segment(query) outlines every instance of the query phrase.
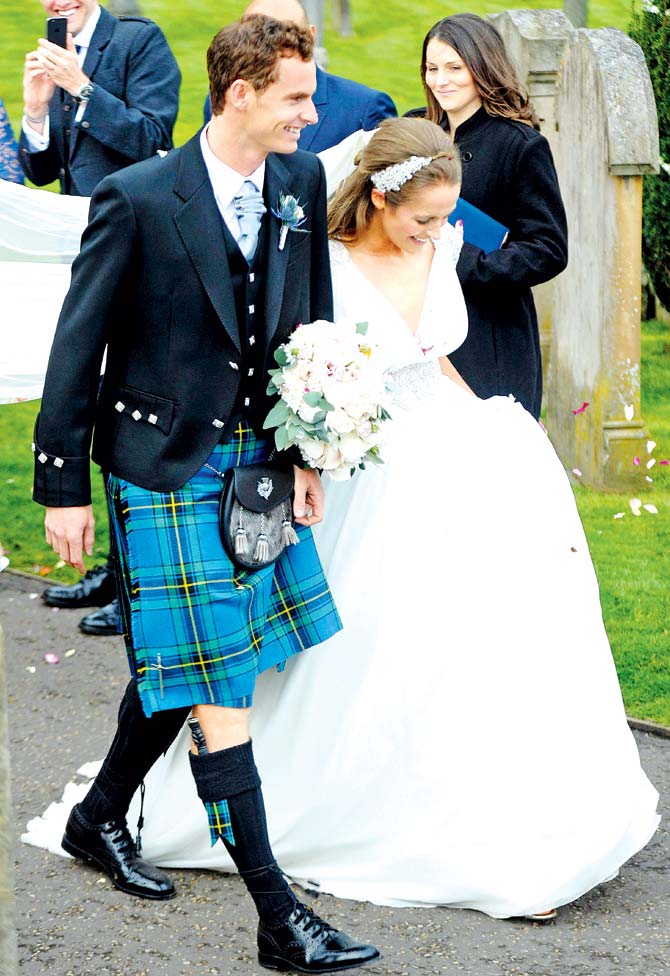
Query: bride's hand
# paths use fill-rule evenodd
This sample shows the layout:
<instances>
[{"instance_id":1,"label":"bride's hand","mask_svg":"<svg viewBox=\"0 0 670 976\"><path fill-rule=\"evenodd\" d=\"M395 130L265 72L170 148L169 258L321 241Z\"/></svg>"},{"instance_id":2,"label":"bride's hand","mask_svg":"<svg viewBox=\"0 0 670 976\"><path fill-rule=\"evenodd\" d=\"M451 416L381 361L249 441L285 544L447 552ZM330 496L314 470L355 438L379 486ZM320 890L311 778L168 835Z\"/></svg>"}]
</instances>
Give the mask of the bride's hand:
<instances>
[{"instance_id":1,"label":"bride's hand","mask_svg":"<svg viewBox=\"0 0 670 976\"><path fill-rule=\"evenodd\" d=\"M322 521L324 512L324 493L319 474L311 469L304 469L294 466L295 478L294 516L297 523L301 525L310 527ZM311 509L311 514L306 513Z\"/></svg>"}]
</instances>

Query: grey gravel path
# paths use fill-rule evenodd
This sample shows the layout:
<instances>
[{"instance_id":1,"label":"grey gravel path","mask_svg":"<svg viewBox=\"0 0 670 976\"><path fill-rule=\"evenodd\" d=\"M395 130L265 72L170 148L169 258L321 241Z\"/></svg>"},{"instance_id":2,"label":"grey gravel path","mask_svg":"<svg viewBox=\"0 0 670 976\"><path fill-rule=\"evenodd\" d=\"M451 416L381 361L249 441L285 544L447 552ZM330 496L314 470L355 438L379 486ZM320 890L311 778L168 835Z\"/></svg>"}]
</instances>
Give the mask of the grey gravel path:
<instances>
[{"instance_id":1,"label":"grey gravel path","mask_svg":"<svg viewBox=\"0 0 670 976\"><path fill-rule=\"evenodd\" d=\"M321 897L316 905L330 921L381 946L384 961L366 970L372 976L621 976L670 976L670 890L668 818L670 813L670 740L636 733L644 765L660 792L664 822L652 843L626 866L618 878L562 910L557 921L544 926L522 921L496 921L476 912L445 909L391 909ZM262 973L253 954L255 923L253 908L237 878L208 872L172 871L180 893L172 902L157 904L123 896L94 870L16 842L20 976L239 976ZM0 577L0 616L5 633L16 835L52 800L60 798L65 781L83 762L103 755L115 724L115 714L128 674L120 638L86 638L76 630L79 612L48 610L39 599L42 582L4 573ZM62 663L48 666L43 659L44 652L58 653ZM73 647L77 653L66 658L63 653Z\"/></svg>"}]
</instances>

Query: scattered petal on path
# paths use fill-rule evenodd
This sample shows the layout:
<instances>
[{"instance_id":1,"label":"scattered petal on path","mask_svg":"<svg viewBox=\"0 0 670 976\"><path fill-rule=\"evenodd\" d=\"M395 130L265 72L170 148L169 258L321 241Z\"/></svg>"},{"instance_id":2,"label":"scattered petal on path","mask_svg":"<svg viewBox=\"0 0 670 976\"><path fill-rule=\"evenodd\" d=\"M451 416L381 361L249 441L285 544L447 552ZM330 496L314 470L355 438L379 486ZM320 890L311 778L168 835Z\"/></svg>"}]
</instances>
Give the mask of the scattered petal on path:
<instances>
[{"instance_id":1,"label":"scattered petal on path","mask_svg":"<svg viewBox=\"0 0 670 976\"><path fill-rule=\"evenodd\" d=\"M648 440L646 444L647 453L651 454L652 452L656 446L656 441L652 440Z\"/></svg>"},{"instance_id":2,"label":"scattered petal on path","mask_svg":"<svg viewBox=\"0 0 670 976\"><path fill-rule=\"evenodd\" d=\"M648 483L653 483L653 478L648 475L647 476L646 474L645 479Z\"/></svg>"},{"instance_id":3,"label":"scattered petal on path","mask_svg":"<svg viewBox=\"0 0 670 976\"><path fill-rule=\"evenodd\" d=\"M577 415L583 413L589 405L589 401L583 401L582 405L578 408L570 410L573 415Z\"/></svg>"},{"instance_id":4,"label":"scattered petal on path","mask_svg":"<svg viewBox=\"0 0 670 976\"><path fill-rule=\"evenodd\" d=\"M65 560L60 559L55 565L55 569L59 569L63 568L66 564Z\"/></svg>"},{"instance_id":5,"label":"scattered petal on path","mask_svg":"<svg viewBox=\"0 0 670 976\"><path fill-rule=\"evenodd\" d=\"M656 506L652 503L648 503L643 506L643 507L648 513L653 514L658 514L658 510Z\"/></svg>"},{"instance_id":6,"label":"scattered petal on path","mask_svg":"<svg viewBox=\"0 0 670 976\"><path fill-rule=\"evenodd\" d=\"M0 556L0 572L1 572L9 566L10 562L9 558L5 556Z\"/></svg>"},{"instance_id":7,"label":"scattered petal on path","mask_svg":"<svg viewBox=\"0 0 670 976\"><path fill-rule=\"evenodd\" d=\"M620 519L624 517L625 513L623 512L617 512L613 517L613 519Z\"/></svg>"},{"instance_id":8,"label":"scattered petal on path","mask_svg":"<svg viewBox=\"0 0 670 976\"><path fill-rule=\"evenodd\" d=\"M633 515L640 516L642 504L641 500L637 498L634 498L629 501L629 505L631 509Z\"/></svg>"},{"instance_id":9,"label":"scattered petal on path","mask_svg":"<svg viewBox=\"0 0 670 976\"><path fill-rule=\"evenodd\" d=\"M635 456L633 459L633 464L637 466L638 465L640 465L641 461L640 457L639 456Z\"/></svg>"},{"instance_id":10,"label":"scattered petal on path","mask_svg":"<svg viewBox=\"0 0 670 976\"><path fill-rule=\"evenodd\" d=\"M572 473L576 476L581 478L582 476L582 471L578 468L572 468Z\"/></svg>"},{"instance_id":11,"label":"scattered petal on path","mask_svg":"<svg viewBox=\"0 0 670 976\"><path fill-rule=\"evenodd\" d=\"M30 593L29 595L29 599L32 600L36 599L39 597L39 593Z\"/></svg>"},{"instance_id":12,"label":"scattered petal on path","mask_svg":"<svg viewBox=\"0 0 670 976\"><path fill-rule=\"evenodd\" d=\"M656 459L652 458L646 464L647 469L651 469L656 463Z\"/></svg>"},{"instance_id":13,"label":"scattered petal on path","mask_svg":"<svg viewBox=\"0 0 670 976\"><path fill-rule=\"evenodd\" d=\"M50 652L46 652L43 657L46 663L52 665L60 663L60 658L55 654Z\"/></svg>"},{"instance_id":14,"label":"scattered petal on path","mask_svg":"<svg viewBox=\"0 0 670 976\"><path fill-rule=\"evenodd\" d=\"M64 657L69 658L75 655L76 653L76 649L74 648L70 648L72 649L69 649L65 652Z\"/></svg>"},{"instance_id":15,"label":"scattered petal on path","mask_svg":"<svg viewBox=\"0 0 670 976\"><path fill-rule=\"evenodd\" d=\"M36 672L36 668L33 666L27 666L26 669L27 672L31 674L37 673Z\"/></svg>"},{"instance_id":16,"label":"scattered petal on path","mask_svg":"<svg viewBox=\"0 0 670 976\"><path fill-rule=\"evenodd\" d=\"M663 459L659 461L659 465L666 466L670 465L670 460L667 459Z\"/></svg>"},{"instance_id":17,"label":"scattered petal on path","mask_svg":"<svg viewBox=\"0 0 670 976\"><path fill-rule=\"evenodd\" d=\"M625 404L624 407L624 416L629 422L632 421L634 414L634 406L631 404Z\"/></svg>"}]
</instances>

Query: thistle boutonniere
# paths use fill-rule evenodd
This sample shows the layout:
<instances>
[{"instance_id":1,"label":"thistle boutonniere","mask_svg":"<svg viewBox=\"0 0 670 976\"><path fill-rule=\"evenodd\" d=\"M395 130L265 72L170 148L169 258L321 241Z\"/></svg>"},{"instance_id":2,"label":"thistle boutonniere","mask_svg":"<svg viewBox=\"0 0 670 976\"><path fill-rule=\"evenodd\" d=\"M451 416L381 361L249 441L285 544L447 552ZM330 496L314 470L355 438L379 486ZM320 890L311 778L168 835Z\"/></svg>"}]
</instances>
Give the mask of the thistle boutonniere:
<instances>
[{"instance_id":1,"label":"thistle boutonniere","mask_svg":"<svg viewBox=\"0 0 670 976\"><path fill-rule=\"evenodd\" d=\"M283 250L285 245L287 235L289 230L304 233L308 231L298 229L306 220L304 209L299 203L299 199L291 195L280 194L277 206L277 209L272 209L272 213L281 220L281 225L279 241L279 251Z\"/></svg>"}]
</instances>

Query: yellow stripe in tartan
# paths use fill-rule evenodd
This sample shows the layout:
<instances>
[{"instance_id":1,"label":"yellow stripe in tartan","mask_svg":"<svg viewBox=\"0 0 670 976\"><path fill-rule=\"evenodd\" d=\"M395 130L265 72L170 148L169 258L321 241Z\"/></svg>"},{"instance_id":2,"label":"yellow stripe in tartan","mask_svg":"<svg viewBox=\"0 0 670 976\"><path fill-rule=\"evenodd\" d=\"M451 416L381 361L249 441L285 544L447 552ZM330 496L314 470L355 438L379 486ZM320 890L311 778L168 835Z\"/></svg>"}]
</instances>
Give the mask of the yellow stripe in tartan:
<instances>
[{"instance_id":1,"label":"yellow stripe in tartan","mask_svg":"<svg viewBox=\"0 0 670 976\"><path fill-rule=\"evenodd\" d=\"M170 590L185 590L189 588L195 588L210 585L214 583L235 583L234 577L225 577L227 578L207 579L198 581L149 587L150 586L139 587L133 591L133 595L140 592L148 592Z\"/></svg>"},{"instance_id":2,"label":"yellow stripe in tartan","mask_svg":"<svg viewBox=\"0 0 670 976\"><path fill-rule=\"evenodd\" d=\"M170 507L179 508L194 507L204 505L218 505L218 499L209 499L198 501L188 500L176 501L173 496L173 501ZM158 507L154 503L145 505L133 505L123 509L123 514L127 514L130 512L136 512L142 510L150 510L154 511L163 507L159 502Z\"/></svg>"},{"instance_id":3,"label":"yellow stripe in tartan","mask_svg":"<svg viewBox=\"0 0 670 976\"><path fill-rule=\"evenodd\" d=\"M253 643L245 647L227 654L222 654L216 657L203 657L201 653L198 661L181 661L173 665L168 665L162 664L160 670L164 671L169 670L184 670L188 668L201 667L202 663L203 665L216 664L247 653L251 648L256 649ZM147 665L138 669L138 673L142 673L148 670L158 670L156 665Z\"/></svg>"},{"instance_id":4,"label":"yellow stripe in tartan","mask_svg":"<svg viewBox=\"0 0 670 976\"><path fill-rule=\"evenodd\" d=\"M191 619L195 644L202 666L202 674L208 690L212 704L215 700L202 657L199 638L188 590L186 590L186 598L188 602L189 615ZM175 537L178 549L180 566L183 580L186 581L186 571L181 544L176 514L176 507L174 493L170 492L172 516L175 533Z\"/></svg>"},{"instance_id":5,"label":"yellow stripe in tartan","mask_svg":"<svg viewBox=\"0 0 670 976\"><path fill-rule=\"evenodd\" d=\"M226 820L223 824L219 816L219 811L218 804L214 804L214 809L216 816L216 826L217 830L221 831L225 828L231 828L232 824L230 820Z\"/></svg>"}]
</instances>

